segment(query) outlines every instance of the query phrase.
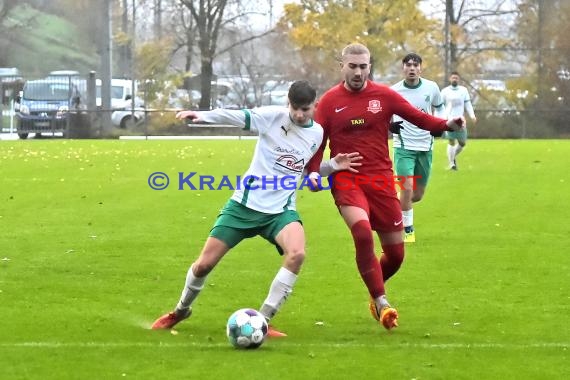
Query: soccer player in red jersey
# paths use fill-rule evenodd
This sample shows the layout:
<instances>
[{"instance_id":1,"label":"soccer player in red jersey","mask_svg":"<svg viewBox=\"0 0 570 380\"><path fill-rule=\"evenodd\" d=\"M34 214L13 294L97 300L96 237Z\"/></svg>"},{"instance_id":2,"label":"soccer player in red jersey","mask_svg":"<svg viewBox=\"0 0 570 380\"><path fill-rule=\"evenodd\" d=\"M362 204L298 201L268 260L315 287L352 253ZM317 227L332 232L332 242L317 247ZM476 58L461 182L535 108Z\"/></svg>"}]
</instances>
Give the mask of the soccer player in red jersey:
<instances>
[{"instance_id":1,"label":"soccer player in red jersey","mask_svg":"<svg viewBox=\"0 0 570 380\"><path fill-rule=\"evenodd\" d=\"M358 151L363 158L358 173L339 171L330 177L332 194L340 213L351 232L356 251L356 263L360 274L370 294L370 312L387 330L397 326L398 314L386 299L384 283L399 270L404 258L403 225L401 208L395 188L398 178L394 178L388 145L388 133L392 116L396 114L415 125L434 132L459 130L463 124L463 118L446 120L426 114L412 106L400 95L389 87L370 80L370 53L366 46L356 43L347 46L342 50L341 73L344 81L330 89L322 96L317 106L315 118L324 128L323 144L308 164L308 171L315 184L323 154L328 139L332 157L341 152ZM378 234L384 252L378 261L374 249L373 229Z\"/></svg>"}]
</instances>

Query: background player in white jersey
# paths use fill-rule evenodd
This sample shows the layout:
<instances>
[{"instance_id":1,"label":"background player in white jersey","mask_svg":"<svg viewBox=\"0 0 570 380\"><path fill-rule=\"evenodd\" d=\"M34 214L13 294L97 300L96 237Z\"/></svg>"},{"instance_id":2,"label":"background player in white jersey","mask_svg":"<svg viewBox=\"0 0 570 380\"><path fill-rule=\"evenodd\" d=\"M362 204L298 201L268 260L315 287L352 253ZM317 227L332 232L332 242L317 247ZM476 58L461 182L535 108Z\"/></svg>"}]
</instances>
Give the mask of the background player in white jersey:
<instances>
[{"instance_id":1,"label":"background player in white jersey","mask_svg":"<svg viewBox=\"0 0 570 380\"><path fill-rule=\"evenodd\" d=\"M267 297L259 310L268 321L276 314L292 290L305 257L305 235L295 203L296 186L291 186L292 180L299 183L304 173L305 166L320 146L323 138L323 128L313 121L316 95L315 89L306 81L297 81L291 85L288 95L289 107L262 107L250 110L182 111L175 116L180 119L190 118L193 122L206 122L233 125L257 131L260 136L249 168L242 178L249 178L244 190L241 185L226 204L219 215L199 256L188 270L185 284L179 301L174 310L157 319L152 326L153 329L169 329L192 314L191 306L203 287L207 276L227 252L244 239L260 235L276 246L278 251L283 257L283 262L270 287ZM321 175L328 175L337 170L357 171L354 167L359 166L360 155L356 153L340 154L321 166ZM270 326L268 336L273 337L286 336Z\"/></svg>"},{"instance_id":2,"label":"background player in white jersey","mask_svg":"<svg viewBox=\"0 0 570 380\"><path fill-rule=\"evenodd\" d=\"M413 203L421 200L425 192L431 171L432 161L432 151L434 138L429 131L421 129L398 116L394 116L391 131L396 132L393 136L394 156L395 167L397 176L406 176L404 187L400 193L400 202L403 216L404 234L404 241L410 243L415 241L415 233L413 223ZM422 69L422 57L415 53L409 53L402 60L402 68L404 79L390 87L406 99L412 105L423 112L440 117L445 119L445 109L439 87L435 82L421 77Z\"/></svg>"},{"instance_id":3,"label":"background player in white jersey","mask_svg":"<svg viewBox=\"0 0 570 380\"><path fill-rule=\"evenodd\" d=\"M445 105L448 119L459 117L463 117L465 112L467 112L474 124L477 122L469 93L466 87L459 85L460 78L459 73L454 71L449 77L450 85L446 87L442 90L442 95ZM460 131L450 132L446 132L446 137L450 140L447 149L447 154L449 162L449 168L452 170L458 170L456 158L466 145L467 135L466 122L463 127Z\"/></svg>"}]
</instances>

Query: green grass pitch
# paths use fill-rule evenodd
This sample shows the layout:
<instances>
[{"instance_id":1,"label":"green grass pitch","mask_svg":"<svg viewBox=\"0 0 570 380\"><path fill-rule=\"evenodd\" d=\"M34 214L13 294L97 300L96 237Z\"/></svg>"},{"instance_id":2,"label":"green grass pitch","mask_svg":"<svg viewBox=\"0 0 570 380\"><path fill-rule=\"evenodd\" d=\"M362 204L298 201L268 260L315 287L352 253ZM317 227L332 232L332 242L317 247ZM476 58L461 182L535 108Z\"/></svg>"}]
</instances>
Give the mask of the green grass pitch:
<instances>
[{"instance_id":1,"label":"green grass pitch","mask_svg":"<svg viewBox=\"0 0 570 380\"><path fill-rule=\"evenodd\" d=\"M387 332L372 319L367 309L368 296L356 270L352 241L327 192L298 194L298 205L307 232L307 259L293 293L273 323L290 335L285 339L268 341L257 351L234 350L225 338L225 324L229 315L240 307L259 307L282 260L263 238L249 239L230 252L209 277L191 318L177 326L177 334L149 329L151 322L177 303L188 266L198 254L219 210L232 190L177 190L177 172L235 176L245 171L252 155L254 141L77 141L73 140L0 141L0 379L315 379L570 379L570 257L569 246L570 142L562 140L536 141L495 141L471 140L458 160L459 172L445 171L445 140L436 142L433 176L423 201L415 205L416 244L406 246L406 259L399 273L386 284L389 298L400 314L400 328ZM172 178L168 189L151 191L147 182L150 173L161 170Z\"/></svg>"}]
</instances>

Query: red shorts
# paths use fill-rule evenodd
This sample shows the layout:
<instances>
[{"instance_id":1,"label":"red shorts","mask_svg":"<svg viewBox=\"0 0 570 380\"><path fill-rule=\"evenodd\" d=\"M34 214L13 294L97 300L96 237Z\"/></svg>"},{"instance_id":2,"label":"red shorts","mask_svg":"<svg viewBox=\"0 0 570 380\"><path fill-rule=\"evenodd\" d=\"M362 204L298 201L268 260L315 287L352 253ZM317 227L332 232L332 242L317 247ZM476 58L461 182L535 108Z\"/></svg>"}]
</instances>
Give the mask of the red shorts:
<instances>
[{"instance_id":1,"label":"red shorts","mask_svg":"<svg viewBox=\"0 0 570 380\"><path fill-rule=\"evenodd\" d=\"M342 178L335 176L331 190L333 196L337 207L344 206L355 206L365 210L369 217L370 223L373 230L383 232L397 232L403 230L403 222L401 206L394 186L387 186L370 181L368 184L366 180L359 180L352 174L342 172ZM386 178L394 176L392 172L386 174Z\"/></svg>"}]
</instances>

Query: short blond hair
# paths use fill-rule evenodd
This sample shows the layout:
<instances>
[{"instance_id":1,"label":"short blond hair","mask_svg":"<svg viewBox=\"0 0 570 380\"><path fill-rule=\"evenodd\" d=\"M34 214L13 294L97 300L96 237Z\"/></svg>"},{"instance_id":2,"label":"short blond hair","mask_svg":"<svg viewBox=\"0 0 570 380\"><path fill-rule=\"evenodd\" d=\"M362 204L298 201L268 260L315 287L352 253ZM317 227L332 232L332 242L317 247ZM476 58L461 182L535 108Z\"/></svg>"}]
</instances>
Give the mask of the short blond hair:
<instances>
[{"instance_id":1,"label":"short blond hair","mask_svg":"<svg viewBox=\"0 0 570 380\"><path fill-rule=\"evenodd\" d=\"M343 58L348 55L357 55L366 54L370 56L370 52L368 48L364 45L360 43L353 43L348 45L343 49L341 54L341 58Z\"/></svg>"}]
</instances>

